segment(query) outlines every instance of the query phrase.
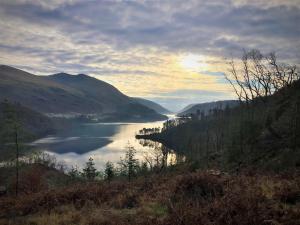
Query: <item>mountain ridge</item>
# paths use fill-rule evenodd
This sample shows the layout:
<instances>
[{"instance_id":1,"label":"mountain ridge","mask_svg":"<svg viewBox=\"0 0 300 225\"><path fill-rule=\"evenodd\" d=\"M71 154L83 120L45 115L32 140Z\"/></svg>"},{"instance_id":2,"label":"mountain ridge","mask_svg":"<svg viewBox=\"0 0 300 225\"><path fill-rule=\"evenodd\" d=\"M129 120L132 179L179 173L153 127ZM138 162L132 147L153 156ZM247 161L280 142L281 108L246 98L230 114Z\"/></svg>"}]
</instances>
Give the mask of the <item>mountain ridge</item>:
<instances>
[{"instance_id":1,"label":"mountain ridge","mask_svg":"<svg viewBox=\"0 0 300 225\"><path fill-rule=\"evenodd\" d=\"M142 98L136 97L132 97L134 100L143 105L145 105L145 106L154 110L158 113L163 114L171 114L172 112L159 104L150 100Z\"/></svg>"},{"instance_id":2,"label":"mountain ridge","mask_svg":"<svg viewBox=\"0 0 300 225\"><path fill-rule=\"evenodd\" d=\"M210 110L217 109L224 109L227 107L231 108L232 107L236 106L239 102L236 100L221 100L223 101L218 101L208 102L196 104L191 104L187 106L176 115L178 116L182 116L186 115L197 114L197 111L202 112L205 114L209 113Z\"/></svg>"},{"instance_id":3,"label":"mountain ridge","mask_svg":"<svg viewBox=\"0 0 300 225\"><path fill-rule=\"evenodd\" d=\"M101 120L115 121L126 120L130 121L135 120L164 120L166 117L143 105L135 102L132 98L122 93L115 87L105 82L84 74L72 75L65 73L60 73L48 76L38 76L10 66L1 65L0 70L0 89L2 94L0 97L1 102L6 99L12 102L19 102L26 107L31 108L36 111L42 113L62 113L97 114Z\"/></svg>"}]
</instances>

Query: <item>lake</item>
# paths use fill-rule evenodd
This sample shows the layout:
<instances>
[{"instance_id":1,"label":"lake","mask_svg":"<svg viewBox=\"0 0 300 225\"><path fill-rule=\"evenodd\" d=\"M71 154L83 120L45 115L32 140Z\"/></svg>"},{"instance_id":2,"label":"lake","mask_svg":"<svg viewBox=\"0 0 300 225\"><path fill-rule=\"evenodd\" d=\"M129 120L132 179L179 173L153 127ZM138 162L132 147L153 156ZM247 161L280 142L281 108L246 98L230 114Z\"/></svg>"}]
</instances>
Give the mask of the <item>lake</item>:
<instances>
[{"instance_id":1,"label":"lake","mask_svg":"<svg viewBox=\"0 0 300 225\"><path fill-rule=\"evenodd\" d=\"M164 121L155 121L157 122L139 123L98 123L82 124L75 126L71 129L62 131L54 135L49 136L37 140L32 143L37 149L46 152L51 155L54 155L58 161L64 162L68 167L75 166L82 168L91 156L93 158L97 169L102 169L107 161L117 163L120 159L120 158L125 156L126 146L130 145L134 147L137 151L136 157L140 160L144 160L145 156L156 154L152 151L160 151L161 147L161 144L143 140L136 140L135 135L143 128L149 128L158 127L162 128ZM170 163L174 162L176 157L174 153L168 153L167 160Z\"/></svg>"}]
</instances>

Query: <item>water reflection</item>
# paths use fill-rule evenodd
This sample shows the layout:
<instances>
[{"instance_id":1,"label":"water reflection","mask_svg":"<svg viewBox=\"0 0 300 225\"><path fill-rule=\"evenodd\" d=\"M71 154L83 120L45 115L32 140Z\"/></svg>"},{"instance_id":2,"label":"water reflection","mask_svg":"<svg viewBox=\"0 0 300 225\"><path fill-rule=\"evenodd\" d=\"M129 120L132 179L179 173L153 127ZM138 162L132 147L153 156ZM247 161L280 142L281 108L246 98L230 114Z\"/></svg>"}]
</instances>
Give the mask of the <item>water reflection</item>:
<instances>
[{"instance_id":1,"label":"water reflection","mask_svg":"<svg viewBox=\"0 0 300 225\"><path fill-rule=\"evenodd\" d=\"M63 131L54 136L50 136L38 140L32 143L32 145L43 151L55 156L60 161L64 161L69 166L77 166L81 169L84 165L84 163L88 161L89 157L93 157L95 164L98 169L102 169L106 162L110 161L114 163L118 162L124 155L126 150L125 147L130 143L137 151L136 157L140 160L144 161L147 160L153 165L157 163L164 165L174 164L178 161L178 157L170 150L160 144L146 140L136 140L135 135L143 128L162 127L164 121L157 121L159 122L143 123L109 123L83 124L79 126L74 126L72 129Z\"/></svg>"},{"instance_id":2,"label":"water reflection","mask_svg":"<svg viewBox=\"0 0 300 225\"><path fill-rule=\"evenodd\" d=\"M147 162L150 167L152 167L157 166L162 168L166 166L174 165L179 161L181 160L180 156L176 155L174 151L170 149L158 142L154 142L150 140L148 140L140 139L139 142L142 146L147 147L149 148L147 152L145 152L143 160Z\"/></svg>"}]
</instances>

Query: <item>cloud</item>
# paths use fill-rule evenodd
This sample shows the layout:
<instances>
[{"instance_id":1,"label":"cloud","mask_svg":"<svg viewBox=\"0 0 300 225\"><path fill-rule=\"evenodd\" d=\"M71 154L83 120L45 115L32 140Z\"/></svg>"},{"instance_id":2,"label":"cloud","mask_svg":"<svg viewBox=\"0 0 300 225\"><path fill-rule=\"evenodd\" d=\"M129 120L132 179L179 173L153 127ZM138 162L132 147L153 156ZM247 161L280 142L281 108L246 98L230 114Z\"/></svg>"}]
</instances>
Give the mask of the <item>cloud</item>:
<instances>
[{"instance_id":1,"label":"cloud","mask_svg":"<svg viewBox=\"0 0 300 225\"><path fill-rule=\"evenodd\" d=\"M224 58L231 57L239 57L244 49L257 48L265 52L276 51L279 57L292 63L300 63L300 26L300 5L298 0L289 0L285 1L275 0L256 0L252 1L240 0L214 0L210 1L198 0L125 1L119 0L52 0L48 1L38 0L2 0L0 4L0 63L19 67L43 75L63 71L70 73L86 73L115 85L127 94L159 99L164 98L171 99L171 95L164 97L165 93L171 93L180 96L175 90L221 90L229 94L229 89L222 78L215 73L216 71L225 72ZM177 66L180 56L187 53L201 55L205 60L209 68L199 68L199 73L192 73ZM207 101L212 100L217 96L198 94L199 102L205 95Z\"/></svg>"},{"instance_id":2,"label":"cloud","mask_svg":"<svg viewBox=\"0 0 300 225\"><path fill-rule=\"evenodd\" d=\"M33 6L37 6L47 10L53 10L67 5L71 5L80 2L77 0L46 0L48 1L42 0L2 0L2 4L4 4L14 6L29 6L27 5Z\"/></svg>"}]
</instances>

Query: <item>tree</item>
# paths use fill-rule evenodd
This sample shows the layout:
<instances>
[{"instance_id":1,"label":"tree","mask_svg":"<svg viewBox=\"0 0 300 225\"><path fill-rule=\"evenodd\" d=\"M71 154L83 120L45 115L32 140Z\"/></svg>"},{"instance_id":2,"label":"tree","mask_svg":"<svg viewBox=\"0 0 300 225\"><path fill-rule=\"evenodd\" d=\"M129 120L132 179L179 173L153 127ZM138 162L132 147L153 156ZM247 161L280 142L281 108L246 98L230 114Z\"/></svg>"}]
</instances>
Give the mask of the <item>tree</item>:
<instances>
[{"instance_id":1,"label":"tree","mask_svg":"<svg viewBox=\"0 0 300 225\"><path fill-rule=\"evenodd\" d=\"M147 162L142 162L139 168L139 173L142 175L147 175L148 171L148 167Z\"/></svg>"},{"instance_id":2,"label":"tree","mask_svg":"<svg viewBox=\"0 0 300 225\"><path fill-rule=\"evenodd\" d=\"M5 136L9 139L6 141L10 142L13 141L15 146L15 168L16 174L15 191L15 195L18 196L19 182L19 154L20 156L19 148L20 144L19 142L21 126L21 122L19 121L19 117L13 105L11 104L6 100L1 104L3 104L4 124L4 129L2 128L6 134Z\"/></svg>"},{"instance_id":3,"label":"tree","mask_svg":"<svg viewBox=\"0 0 300 225\"><path fill-rule=\"evenodd\" d=\"M247 103L252 100L258 98L262 99L264 102L264 97L272 95L275 92L284 87L289 86L296 80L300 79L300 74L297 73L297 69L295 65L293 66L286 64L282 63L278 63L276 57L275 53L271 53L264 55L258 50L253 50L249 51L244 51L244 53L240 63L235 63L232 59L229 63L230 67L229 74L225 74L225 77L230 84L233 88L240 101L244 101Z\"/></svg>"},{"instance_id":4,"label":"tree","mask_svg":"<svg viewBox=\"0 0 300 225\"><path fill-rule=\"evenodd\" d=\"M72 179L76 179L76 178L80 177L80 174L77 166L74 167L73 165L72 167L68 174L69 174L69 175Z\"/></svg>"},{"instance_id":5,"label":"tree","mask_svg":"<svg viewBox=\"0 0 300 225\"><path fill-rule=\"evenodd\" d=\"M110 181L114 178L115 174L114 169L114 165L110 162L108 161L105 166L105 170L104 171L105 175L105 179L108 181Z\"/></svg>"},{"instance_id":6,"label":"tree","mask_svg":"<svg viewBox=\"0 0 300 225\"><path fill-rule=\"evenodd\" d=\"M138 159L135 158L136 151L133 146L132 147L129 143L127 147L126 146L127 152L126 150L125 158L120 160L119 164L121 167L121 173L124 172L128 178L128 179L130 182L135 175L137 170L139 165L138 163Z\"/></svg>"},{"instance_id":7,"label":"tree","mask_svg":"<svg viewBox=\"0 0 300 225\"><path fill-rule=\"evenodd\" d=\"M88 162L86 162L86 165L84 169L83 170L84 175L87 179L92 181L93 180L95 179L97 173L96 172L95 163L94 165L93 159L94 158L90 157Z\"/></svg>"},{"instance_id":8,"label":"tree","mask_svg":"<svg viewBox=\"0 0 300 225\"><path fill-rule=\"evenodd\" d=\"M249 107L248 103L254 100L260 100L264 103L266 103L268 98L265 98L272 95L282 89L291 86L296 81L300 79L300 75L297 70L297 66L278 62L275 53L263 54L258 50L253 50L249 51L244 51L244 53L240 63L236 63L232 59L229 63L230 67L229 74L225 74L225 78L229 81L240 101L246 103L247 110L240 110L240 124L244 125L239 127L240 131L239 136L241 153L244 153L244 140L251 135L253 135L260 125L255 123L253 119L254 113L253 108ZM273 113L268 110L275 110L270 107L265 109L267 111L264 122L266 127L272 136L278 139L282 138L276 130L272 127L273 121L272 117ZM250 149L253 149L252 145L250 145ZM265 104L265 106L271 106L266 104Z\"/></svg>"},{"instance_id":9,"label":"tree","mask_svg":"<svg viewBox=\"0 0 300 225\"><path fill-rule=\"evenodd\" d=\"M144 159L147 165L148 164L149 166L149 168L151 171L156 170L154 171L159 172L166 166L167 162L167 157L169 150L169 149L157 142L151 142L153 143L152 147L153 147L151 151L147 151L144 155Z\"/></svg>"}]
</instances>

